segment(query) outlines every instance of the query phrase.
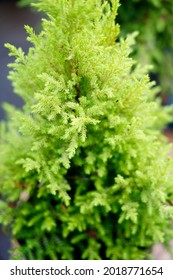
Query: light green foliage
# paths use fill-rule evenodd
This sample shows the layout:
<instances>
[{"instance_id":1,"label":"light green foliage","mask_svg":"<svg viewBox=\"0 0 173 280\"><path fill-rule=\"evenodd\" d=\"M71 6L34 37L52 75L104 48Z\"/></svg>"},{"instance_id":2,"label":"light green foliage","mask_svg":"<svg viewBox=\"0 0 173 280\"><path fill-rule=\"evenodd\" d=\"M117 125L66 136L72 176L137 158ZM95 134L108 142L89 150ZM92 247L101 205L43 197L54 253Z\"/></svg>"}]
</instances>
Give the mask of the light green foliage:
<instances>
[{"instance_id":1,"label":"light green foliage","mask_svg":"<svg viewBox=\"0 0 173 280\"><path fill-rule=\"evenodd\" d=\"M171 0L130 0L121 0L121 5L118 11L118 21L121 26L121 36L126 37L127 34L135 31L139 31L136 44L133 55L143 66L150 63L153 67L150 72L158 81L161 86L161 93L165 101L167 95L173 94L173 30L173 1ZM19 5L24 6L34 3L38 2L38 0L19 0Z\"/></svg>"},{"instance_id":2,"label":"light green foliage","mask_svg":"<svg viewBox=\"0 0 173 280\"><path fill-rule=\"evenodd\" d=\"M9 76L15 92L23 98L25 105L19 110L6 105L9 121L1 124L0 165L0 192L3 198L0 205L1 223L5 225L11 225L13 235L20 243L17 256L31 259L142 259L147 257L152 245L159 241L166 242L173 236L171 222L173 210L169 203L173 199L171 173L173 169L172 160L169 155L170 147L160 132L171 117L172 108L162 108L159 100L155 100L157 90L149 80L148 75L129 57L135 34L119 42L115 42L120 28L114 22L119 2L111 0L111 5L107 1L79 0L40 0L36 6L48 15L48 19L43 20L41 33L37 36L30 27L26 26L29 41L33 44L26 56L22 50L7 44L11 55L16 57L15 63L10 64L11 70Z\"/></svg>"}]
</instances>

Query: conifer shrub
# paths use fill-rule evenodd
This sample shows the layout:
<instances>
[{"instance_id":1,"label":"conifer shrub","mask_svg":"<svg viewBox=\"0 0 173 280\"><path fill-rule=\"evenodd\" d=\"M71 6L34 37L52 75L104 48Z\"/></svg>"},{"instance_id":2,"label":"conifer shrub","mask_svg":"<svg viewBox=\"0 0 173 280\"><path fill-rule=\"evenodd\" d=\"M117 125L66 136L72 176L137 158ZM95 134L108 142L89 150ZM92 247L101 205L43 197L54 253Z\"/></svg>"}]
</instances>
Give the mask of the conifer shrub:
<instances>
[{"instance_id":1,"label":"conifer shrub","mask_svg":"<svg viewBox=\"0 0 173 280\"><path fill-rule=\"evenodd\" d=\"M168 107L162 108L159 99L155 98L157 90L149 79L146 69L142 69L130 57L134 36L129 36L124 40L117 40L119 26L114 22L119 2L114 0L110 1L86 0L41 0L35 5L40 11L45 12L46 16L42 23L42 30L37 36L31 27L27 26L28 39L32 44L27 54L7 43L11 56L15 56L15 61L9 65L11 69L9 75L15 93L24 99L23 109L16 109L6 103L7 121L1 122L0 163L0 223L5 227L11 227L12 235L19 245L12 254L13 258L24 259L139 259L150 258L151 246L159 241L166 243L172 238L173 193L172 178L173 163L169 155L171 148L162 135L162 130L171 117L172 108Z\"/></svg>"},{"instance_id":2,"label":"conifer shrub","mask_svg":"<svg viewBox=\"0 0 173 280\"><path fill-rule=\"evenodd\" d=\"M161 94L165 103L166 99L172 97L170 96L173 92L173 39L172 41L173 35L172 27L173 25L173 0L130 0L132 1L125 0L121 0L121 4L118 10L118 15L117 19L121 27L121 36L126 37L127 34L138 30L139 33L136 39L136 43L133 49L133 57L144 66L144 65L149 64L153 65L152 69L150 69L150 76L157 78L157 82L161 85ZM25 6L29 6L33 2L38 2L38 0L18 0L18 5L22 7Z\"/></svg>"}]
</instances>

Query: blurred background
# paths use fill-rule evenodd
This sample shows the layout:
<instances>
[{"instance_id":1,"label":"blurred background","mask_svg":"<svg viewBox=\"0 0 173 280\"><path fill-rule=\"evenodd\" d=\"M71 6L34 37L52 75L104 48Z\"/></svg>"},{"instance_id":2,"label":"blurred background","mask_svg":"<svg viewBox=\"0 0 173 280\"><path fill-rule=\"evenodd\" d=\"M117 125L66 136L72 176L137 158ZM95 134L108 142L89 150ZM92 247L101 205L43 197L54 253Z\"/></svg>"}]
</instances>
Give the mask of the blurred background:
<instances>
[{"instance_id":1,"label":"blurred background","mask_svg":"<svg viewBox=\"0 0 173 280\"><path fill-rule=\"evenodd\" d=\"M153 77L161 87L161 95L163 100L163 104L171 103L173 92L173 0L130 0L132 1L124 0L120 0L121 5L118 12L117 22L120 24L121 30L121 35L123 36L136 30L139 32L136 41L136 45L134 51L134 56L137 61L143 65L153 65L153 68L150 74L152 79Z\"/></svg>"},{"instance_id":2,"label":"blurred background","mask_svg":"<svg viewBox=\"0 0 173 280\"><path fill-rule=\"evenodd\" d=\"M139 31L139 34L136 39L136 45L134 48L133 57L142 65L150 64L154 66L150 74L151 79L156 80L157 84L161 86L160 93L163 105L165 105L173 103L173 0L120 0L121 5L119 8L116 20L120 25L121 30L120 35L124 37L129 33L135 31ZM8 50L4 47L4 43L8 42L18 47L21 47L26 53L29 47L29 44L26 40L26 33L24 27L27 24L33 27L37 32L40 27L40 23L41 15L28 7L31 2L37 2L37 0L22 0L18 1L10 0L0 1L0 121L6 117L1 106L3 102L8 102L20 107L22 104L22 100L14 94L10 83L7 78L8 72L7 64L13 59L8 57ZM9 237L0 229L0 259L8 259L8 250L10 247ZM168 254L163 257L164 253L161 248L156 258L159 259L169 258ZM168 128L167 134L171 140L173 139L172 132L173 124L171 123Z\"/></svg>"},{"instance_id":3,"label":"blurred background","mask_svg":"<svg viewBox=\"0 0 173 280\"><path fill-rule=\"evenodd\" d=\"M39 29L40 21L40 15L27 7L18 7L18 1L12 0L1 0L0 3L0 105L4 102L8 102L16 105L17 106L22 106L22 100L18 96L13 93L10 81L8 81L7 76L9 71L7 65L13 59L8 56L8 50L4 46L5 43L8 42L18 47L22 47L22 48L26 53L29 47L29 43L26 39L26 33L24 27L27 24L33 27L37 30ZM5 116L2 107L0 106L0 119L3 119Z\"/></svg>"},{"instance_id":4,"label":"blurred background","mask_svg":"<svg viewBox=\"0 0 173 280\"><path fill-rule=\"evenodd\" d=\"M17 96L13 92L10 82L7 78L8 73L8 69L7 64L13 59L8 57L8 50L4 47L4 43L8 42L18 47L21 47L27 52L30 43L26 41L26 33L24 27L25 24L27 24L35 28L35 29L39 29L40 21L40 15L27 7L20 8L16 5L18 1L11 0L1 0L0 3L0 120L4 119L5 115L3 110L1 106L3 102L8 102L13 104L17 106L22 106L22 100ZM4 232L0 226L0 260L8 259L9 256L8 251L10 247L10 237Z\"/></svg>"}]
</instances>

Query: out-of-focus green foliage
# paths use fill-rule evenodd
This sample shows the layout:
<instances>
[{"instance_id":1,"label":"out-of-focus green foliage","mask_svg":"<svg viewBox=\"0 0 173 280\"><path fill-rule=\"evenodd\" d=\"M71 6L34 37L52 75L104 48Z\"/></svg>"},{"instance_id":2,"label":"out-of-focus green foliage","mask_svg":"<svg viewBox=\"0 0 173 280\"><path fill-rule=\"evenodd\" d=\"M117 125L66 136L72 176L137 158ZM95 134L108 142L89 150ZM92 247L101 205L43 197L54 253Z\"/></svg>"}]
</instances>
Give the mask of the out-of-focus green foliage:
<instances>
[{"instance_id":1,"label":"out-of-focus green foliage","mask_svg":"<svg viewBox=\"0 0 173 280\"><path fill-rule=\"evenodd\" d=\"M139 62L140 61L142 65L151 64L154 66L152 71L157 77L162 89L163 94L168 94L173 93L173 0L121 0L121 5L118 12L118 21L121 26L121 35L126 36L126 34L135 30L139 31L139 34L137 38L137 43L135 47L135 56Z\"/></svg>"},{"instance_id":2,"label":"out-of-focus green foliage","mask_svg":"<svg viewBox=\"0 0 173 280\"><path fill-rule=\"evenodd\" d=\"M36 0L20 0L17 2L18 6L24 7L22 6L28 6L32 3L36 3L38 1Z\"/></svg>"},{"instance_id":3,"label":"out-of-focus green foliage","mask_svg":"<svg viewBox=\"0 0 173 280\"><path fill-rule=\"evenodd\" d=\"M134 58L138 60L142 65L147 65L145 64L153 65L153 68L151 72L158 81L161 86L163 95L168 95L173 93L173 0L122 0L118 11L118 15L117 19L121 26L121 31L120 35L125 37L129 33L136 31L139 31L139 34L137 38L137 43L134 50ZM21 0L19 5L28 5L32 2L36 2L39 0Z\"/></svg>"}]
</instances>

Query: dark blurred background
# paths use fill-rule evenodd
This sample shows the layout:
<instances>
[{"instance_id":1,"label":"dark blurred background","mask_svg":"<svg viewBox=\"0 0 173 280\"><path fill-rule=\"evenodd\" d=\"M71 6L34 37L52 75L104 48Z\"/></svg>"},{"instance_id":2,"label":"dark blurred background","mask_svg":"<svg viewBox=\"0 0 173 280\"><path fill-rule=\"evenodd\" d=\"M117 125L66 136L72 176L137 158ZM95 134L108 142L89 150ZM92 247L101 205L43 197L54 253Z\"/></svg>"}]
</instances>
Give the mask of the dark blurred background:
<instances>
[{"instance_id":1,"label":"dark blurred background","mask_svg":"<svg viewBox=\"0 0 173 280\"><path fill-rule=\"evenodd\" d=\"M16 105L21 107L22 102L20 98L12 92L12 87L10 83L7 78L8 73L9 69L8 70L7 64L13 59L8 56L8 50L4 47L4 43L8 42L18 47L22 47L23 50L27 52L29 46L29 42L25 41L27 36L24 27L25 23L37 29L39 28L40 19L39 15L29 8L18 7L17 4L18 1L10 0L4 0L0 2L0 106L0 119L3 119L5 116L2 107L2 102L8 102Z\"/></svg>"},{"instance_id":2,"label":"dark blurred background","mask_svg":"<svg viewBox=\"0 0 173 280\"><path fill-rule=\"evenodd\" d=\"M13 59L8 57L8 50L4 46L5 43L8 42L18 47L22 47L24 51L28 52L27 51L30 43L26 41L26 33L24 27L25 23L33 27L38 30L39 28L40 18L39 14L35 12L29 8L22 8L17 6L17 1L11 0L1 0L0 3L0 120L4 119L5 115L2 106L3 102L11 103L17 106L22 106L22 100L17 96L13 92L12 87L10 81L8 81L7 77L9 69L8 70L7 64ZM0 227L0 260L5 260L9 258L8 251L10 247L10 238Z\"/></svg>"}]
</instances>

